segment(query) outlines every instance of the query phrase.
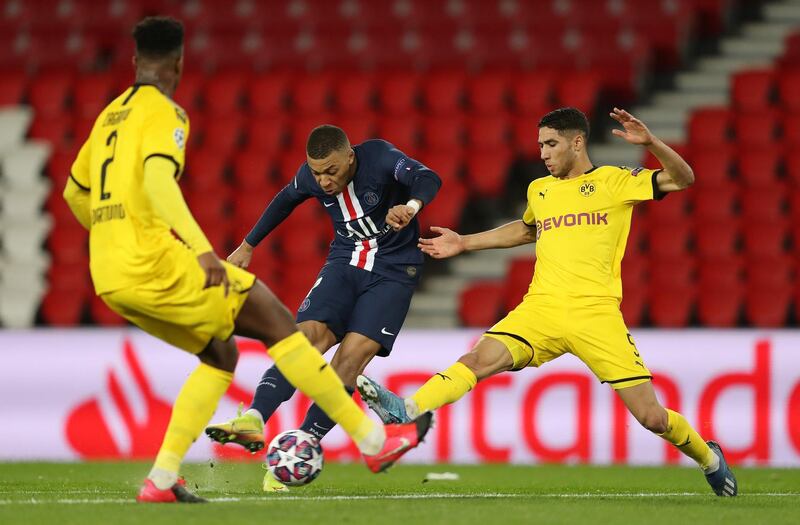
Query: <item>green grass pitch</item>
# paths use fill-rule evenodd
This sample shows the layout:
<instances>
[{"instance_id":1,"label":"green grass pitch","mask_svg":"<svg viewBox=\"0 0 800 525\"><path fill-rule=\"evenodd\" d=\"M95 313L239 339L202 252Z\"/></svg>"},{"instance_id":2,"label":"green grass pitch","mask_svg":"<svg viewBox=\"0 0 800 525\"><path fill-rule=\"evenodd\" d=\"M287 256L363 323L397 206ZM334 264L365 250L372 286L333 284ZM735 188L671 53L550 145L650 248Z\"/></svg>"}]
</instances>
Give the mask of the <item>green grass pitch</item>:
<instances>
[{"instance_id":1,"label":"green grass pitch","mask_svg":"<svg viewBox=\"0 0 800 525\"><path fill-rule=\"evenodd\" d=\"M145 463L0 463L0 524L83 524L90 525L212 523L220 525L283 523L327 523L389 525L496 523L632 524L637 523L680 525L723 524L800 524L800 470L736 468L741 495L734 499L714 497L697 469L564 466L516 466L400 465L383 475L371 475L362 465L327 465L322 475L310 486L292 490L289 494L264 495L259 489L263 471L258 464L227 463L186 465L183 470L191 489L214 501L207 505L136 505L133 500L140 481L150 466ZM459 480L422 482L427 472L457 472Z\"/></svg>"}]
</instances>

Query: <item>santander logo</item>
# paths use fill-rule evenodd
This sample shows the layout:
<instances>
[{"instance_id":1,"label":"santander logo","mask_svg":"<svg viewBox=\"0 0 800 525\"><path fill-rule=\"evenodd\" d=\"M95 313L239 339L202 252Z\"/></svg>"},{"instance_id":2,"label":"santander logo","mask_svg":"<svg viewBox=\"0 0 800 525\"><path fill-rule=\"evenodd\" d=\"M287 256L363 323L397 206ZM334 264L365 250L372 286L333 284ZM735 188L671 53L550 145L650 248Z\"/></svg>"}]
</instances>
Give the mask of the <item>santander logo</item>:
<instances>
[{"instance_id":1,"label":"santander logo","mask_svg":"<svg viewBox=\"0 0 800 525\"><path fill-rule=\"evenodd\" d=\"M68 443L82 459L130 459L151 458L157 453L171 414L171 405L167 401L157 398L129 340L124 340L123 351L125 372L128 374L143 406L142 414L136 414L133 401L123 388L119 373L111 369L106 374L105 391L81 403L71 411L67 417L65 432Z\"/></svg>"}]
</instances>

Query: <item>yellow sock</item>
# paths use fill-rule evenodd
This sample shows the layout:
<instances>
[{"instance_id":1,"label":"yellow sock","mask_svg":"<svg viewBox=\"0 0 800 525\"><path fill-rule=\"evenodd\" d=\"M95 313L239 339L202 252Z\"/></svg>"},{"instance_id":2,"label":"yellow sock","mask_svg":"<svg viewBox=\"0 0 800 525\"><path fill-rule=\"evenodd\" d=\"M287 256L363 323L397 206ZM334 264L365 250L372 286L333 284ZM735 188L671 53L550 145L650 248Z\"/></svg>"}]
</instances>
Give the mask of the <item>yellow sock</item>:
<instances>
[{"instance_id":1,"label":"yellow sock","mask_svg":"<svg viewBox=\"0 0 800 525\"><path fill-rule=\"evenodd\" d=\"M201 363L186 380L173 406L170 421L154 465L156 469L177 474L182 460L188 450L212 417L219 401L232 382L233 374Z\"/></svg>"},{"instance_id":2,"label":"yellow sock","mask_svg":"<svg viewBox=\"0 0 800 525\"><path fill-rule=\"evenodd\" d=\"M276 343L268 351L278 368L290 383L310 398L334 421L339 424L364 453L373 454L379 451L383 433L375 431L382 430L359 407L345 389L340 379L319 353L302 333L296 332L290 336Z\"/></svg>"},{"instance_id":3,"label":"yellow sock","mask_svg":"<svg viewBox=\"0 0 800 525\"><path fill-rule=\"evenodd\" d=\"M446 404L454 402L462 397L477 384L477 377L468 367L460 362L457 362L446 370L432 377L411 397L411 401L415 404L420 414L425 412L434 410Z\"/></svg>"},{"instance_id":4,"label":"yellow sock","mask_svg":"<svg viewBox=\"0 0 800 525\"><path fill-rule=\"evenodd\" d=\"M668 416L668 427L667 431L659 435L664 439L676 446L677 449L687 456L695 460L702 469L706 470L716 462L717 457L699 434L695 431L684 417L680 414L671 410L666 409Z\"/></svg>"}]
</instances>

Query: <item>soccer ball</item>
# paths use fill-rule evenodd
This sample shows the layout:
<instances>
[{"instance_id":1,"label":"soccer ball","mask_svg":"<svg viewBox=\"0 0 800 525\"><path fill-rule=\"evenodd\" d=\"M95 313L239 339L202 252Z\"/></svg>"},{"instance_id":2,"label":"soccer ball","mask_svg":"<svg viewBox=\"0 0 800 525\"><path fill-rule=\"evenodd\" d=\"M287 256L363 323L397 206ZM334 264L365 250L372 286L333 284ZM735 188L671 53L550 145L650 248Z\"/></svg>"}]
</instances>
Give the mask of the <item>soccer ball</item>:
<instances>
[{"instance_id":1,"label":"soccer ball","mask_svg":"<svg viewBox=\"0 0 800 525\"><path fill-rule=\"evenodd\" d=\"M310 434L300 430L290 430L277 435L270 443L267 451L266 460L267 469L275 479L287 486L300 486L310 483L319 476L323 467L323 450L317 438Z\"/></svg>"}]
</instances>

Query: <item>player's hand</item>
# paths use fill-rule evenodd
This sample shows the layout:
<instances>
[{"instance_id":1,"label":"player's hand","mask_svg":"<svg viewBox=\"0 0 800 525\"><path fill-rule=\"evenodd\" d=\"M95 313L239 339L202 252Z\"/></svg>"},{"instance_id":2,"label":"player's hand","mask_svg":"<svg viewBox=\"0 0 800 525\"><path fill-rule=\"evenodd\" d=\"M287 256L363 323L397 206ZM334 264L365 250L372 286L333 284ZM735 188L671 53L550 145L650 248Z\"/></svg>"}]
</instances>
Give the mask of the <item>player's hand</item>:
<instances>
[{"instance_id":1,"label":"player's hand","mask_svg":"<svg viewBox=\"0 0 800 525\"><path fill-rule=\"evenodd\" d=\"M404 205L396 205L389 210L385 219L386 223L392 227L394 231L399 231L409 224L415 215L415 211L412 207L402 204Z\"/></svg>"},{"instance_id":2,"label":"player's hand","mask_svg":"<svg viewBox=\"0 0 800 525\"><path fill-rule=\"evenodd\" d=\"M206 279L204 289L214 286L223 285L225 297L227 296L229 288L229 283L226 271L221 261L213 251L209 251L199 255L197 258L200 265L206 275Z\"/></svg>"},{"instance_id":3,"label":"player's hand","mask_svg":"<svg viewBox=\"0 0 800 525\"><path fill-rule=\"evenodd\" d=\"M252 259L253 247L244 240L239 247L227 257L227 261L235 266L245 269L247 269Z\"/></svg>"},{"instance_id":4,"label":"player's hand","mask_svg":"<svg viewBox=\"0 0 800 525\"><path fill-rule=\"evenodd\" d=\"M447 228L432 226L430 230L440 235L438 237L430 238L420 238L418 246L422 252L434 258L440 259L454 256L462 253L465 249L461 236L454 231Z\"/></svg>"},{"instance_id":5,"label":"player's hand","mask_svg":"<svg viewBox=\"0 0 800 525\"><path fill-rule=\"evenodd\" d=\"M615 120L623 126L624 130L615 129L611 132L617 136L622 138L632 144L646 146L652 144L655 138L645 124L640 120L634 117L626 111L615 107L610 115Z\"/></svg>"}]
</instances>

